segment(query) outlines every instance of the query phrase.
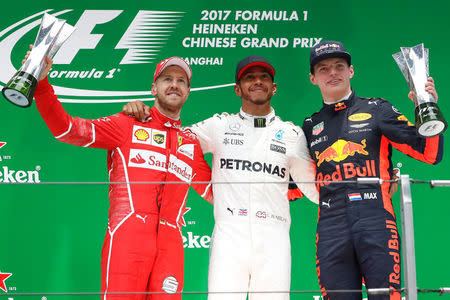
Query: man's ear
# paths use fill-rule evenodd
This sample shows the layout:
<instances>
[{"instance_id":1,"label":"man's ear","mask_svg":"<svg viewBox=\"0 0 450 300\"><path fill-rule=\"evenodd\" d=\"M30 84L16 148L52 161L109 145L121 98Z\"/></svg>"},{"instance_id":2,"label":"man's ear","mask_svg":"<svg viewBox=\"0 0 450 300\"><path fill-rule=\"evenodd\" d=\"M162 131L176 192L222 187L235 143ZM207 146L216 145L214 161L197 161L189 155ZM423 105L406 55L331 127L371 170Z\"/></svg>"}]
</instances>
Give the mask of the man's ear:
<instances>
[{"instance_id":1,"label":"man's ear","mask_svg":"<svg viewBox=\"0 0 450 300\"><path fill-rule=\"evenodd\" d=\"M152 83L151 92L152 96L156 96L156 84L154 83Z\"/></svg>"},{"instance_id":2,"label":"man's ear","mask_svg":"<svg viewBox=\"0 0 450 300\"><path fill-rule=\"evenodd\" d=\"M274 96L276 94L277 90L277 84L275 83L273 83L272 92L272 96Z\"/></svg>"},{"instance_id":3,"label":"man's ear","mask_svg":"<svg viewBox=\"0 0 450 300\"><path fill-rule=\"evenodd\" d=\"M317 83L316 83L314 74L310 73L309 72L309 77L311 82L313 85L317 85Z\"/></svg>"},{"instance_id":4,"label":"man's ear","mask_svg":"<svg viewBox=\"0 0 450 300\"><path fill-rule=\"evenodd\" d=\"M240 97L242 96L242 92L241 88L239 84L235 84L234 89L237 96Z\"/></svg>"}]
</instances>

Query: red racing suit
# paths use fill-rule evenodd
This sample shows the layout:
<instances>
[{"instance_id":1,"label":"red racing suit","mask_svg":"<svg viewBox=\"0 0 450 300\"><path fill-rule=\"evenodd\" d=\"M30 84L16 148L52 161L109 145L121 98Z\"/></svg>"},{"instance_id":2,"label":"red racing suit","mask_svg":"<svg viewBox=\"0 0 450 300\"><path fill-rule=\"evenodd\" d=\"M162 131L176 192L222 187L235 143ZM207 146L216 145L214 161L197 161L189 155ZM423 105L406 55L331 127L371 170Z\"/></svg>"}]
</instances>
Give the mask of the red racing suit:
<instances>
[{"instance_id":1,"label":"red racing suit","mask_svg":"<svg viewBox=\"0 0 450 300\"><path fill-rule=\"evenodd\" d=\"M211 184L194 182L209 182L211 178L210 168L204 159L197 137L188 129L180 128L180 120L173 120L163 115L154 107L150 110L150 116L144 124L122 113L94 120L75 118L68 115L54 93L52 87L46 79L39 82L35 94L37 108L52 133L59 141L85 147L103 148L108 150L108 173L110 182L121 182L125 184L111 184L109 190L109 221L102 252L101 268L102 272L101 281L102 299L181 299L181 294L173 294L182 290L183 280L184 254L181 231L188 191L190 184L204 198L212 202ZM147 291L164 293L150 296L146 295L111 295L106 293L115 292L149 292ZM180 182L176 184L130 184L137 181Z\"/></svg>"}]
</instances>

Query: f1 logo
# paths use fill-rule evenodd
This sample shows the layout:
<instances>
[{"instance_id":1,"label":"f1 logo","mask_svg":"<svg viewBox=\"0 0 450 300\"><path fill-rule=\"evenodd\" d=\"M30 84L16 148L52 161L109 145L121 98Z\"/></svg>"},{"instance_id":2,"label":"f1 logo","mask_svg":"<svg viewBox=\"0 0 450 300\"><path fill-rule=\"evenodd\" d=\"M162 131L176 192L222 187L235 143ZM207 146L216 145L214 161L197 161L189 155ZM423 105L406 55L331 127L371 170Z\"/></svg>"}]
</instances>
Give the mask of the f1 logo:
<instances>
[{"instance_id":1,"label":"f1 logo","mask_svg":"<svg viewBox=\"0 0 450 300\"><path fill-rule=\"evenodd\" d=\"M173 29L164 29L170 22L171 26L176 25L182 16L183 12L164 12L140 10L137 14L115 47L115 49L129 49L119 64L148 63L152 61L154 52L148 50L156 45L160 46L161 42L167 40L167 35L173 31ZM78 52L82 49L95 49L102 38L104 34L93 34L92 32L97 25L107 23L118 17L124 10L85 10L75 25L75 31L61 47L54 58L54 64L71 64ZM158 27L158 33L142 33L146 31L151 32L154 27Z\"/></svg>"}]
</instances>

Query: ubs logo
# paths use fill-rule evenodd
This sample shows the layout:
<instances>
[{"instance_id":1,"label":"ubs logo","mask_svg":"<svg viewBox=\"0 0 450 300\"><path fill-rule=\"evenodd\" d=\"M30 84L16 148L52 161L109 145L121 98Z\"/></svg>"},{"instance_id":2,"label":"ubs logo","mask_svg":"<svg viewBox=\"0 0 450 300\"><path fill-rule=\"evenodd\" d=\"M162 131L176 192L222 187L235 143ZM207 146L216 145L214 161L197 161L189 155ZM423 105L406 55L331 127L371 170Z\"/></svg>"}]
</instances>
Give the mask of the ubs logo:
<instances>
[{"instance_id":1,"label":"ubs logo","mask_svg":"<svg viewBox=\"0 0 450 300\"><path fill-rule=\"evenodd\" d=\"M244 140L231 138L224 138L223 143L223 144L227 145L231 144L229 145L235 145L242 146L244 144Z\"/></svg>"}]
</instances>

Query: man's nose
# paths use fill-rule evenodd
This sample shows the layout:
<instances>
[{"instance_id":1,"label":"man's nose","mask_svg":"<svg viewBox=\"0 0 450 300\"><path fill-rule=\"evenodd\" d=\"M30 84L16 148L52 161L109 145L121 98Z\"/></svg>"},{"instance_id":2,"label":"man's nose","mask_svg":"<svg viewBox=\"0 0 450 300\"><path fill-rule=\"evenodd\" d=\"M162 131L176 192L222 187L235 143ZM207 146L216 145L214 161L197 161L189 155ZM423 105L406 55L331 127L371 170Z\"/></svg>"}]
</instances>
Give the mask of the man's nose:
<instances>
[{"instance_id":1,"label":"man's nose","mask_svg":"<svg viewBox=\"0 0 450 300\"><path fill-rule=\"evenodd\" d=\"M264 81L263 80L261 76L255 76L255 83L260 84Z\"/></svg>"},{"instance_id":2,"label":"man's nose","mask_svg":"<svg viewBox=\"0 0 450 300\"><path fill-rule=\"evenodd\" d=\"M177 80L172 80L170 83L170 87L173 88L178 88L179 86L179 84Z\"/></svg>"},{"instance_id":3,"label":"man's nose","mask_svg":"<svg viewBox=\"0 0 450 300\"><path fill-rule=\"evenodd\" d=\"M330 68L330 74L334 75L335 74L337 73L337 68L333 66L333 67Z\"/></svg>"}]
</instances>

